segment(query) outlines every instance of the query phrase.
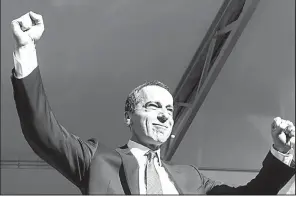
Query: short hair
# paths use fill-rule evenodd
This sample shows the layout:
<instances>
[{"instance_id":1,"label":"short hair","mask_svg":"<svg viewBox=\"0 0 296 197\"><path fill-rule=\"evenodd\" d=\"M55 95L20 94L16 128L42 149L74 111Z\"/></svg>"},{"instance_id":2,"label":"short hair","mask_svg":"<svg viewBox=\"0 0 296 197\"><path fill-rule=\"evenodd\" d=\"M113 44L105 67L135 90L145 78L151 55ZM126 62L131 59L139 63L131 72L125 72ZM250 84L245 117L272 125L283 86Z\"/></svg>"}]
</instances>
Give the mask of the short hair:
<instances>
[{"instance_id":1,"label":"short hair","mask_svg":"<svg viewBox=\"0 0 296 197\"><path fill-rule=\"evenodd\" d=\"M170 92L170 90L168 86L161 82L156 80L152 81L146 82L145 83L135 88L128 96L125 103L125 112L129 112L133 113L135 109L136 106L140 101L137 96L137 93L142 89L145 87L150 86L158 86L163 88Z\"/></svg>"}]
</instances>

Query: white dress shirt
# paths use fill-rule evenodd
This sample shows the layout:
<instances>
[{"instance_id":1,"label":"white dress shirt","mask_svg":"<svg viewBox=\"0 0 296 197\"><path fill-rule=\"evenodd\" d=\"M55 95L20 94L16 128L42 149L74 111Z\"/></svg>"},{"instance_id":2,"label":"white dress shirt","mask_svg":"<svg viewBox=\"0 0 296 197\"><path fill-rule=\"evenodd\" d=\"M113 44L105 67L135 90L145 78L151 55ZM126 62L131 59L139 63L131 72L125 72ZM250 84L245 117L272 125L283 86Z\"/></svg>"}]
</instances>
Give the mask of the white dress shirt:
<instances>
[{"instance_id":1,"label":"white dress shirt","mask_svg":"<svg viewBox=\"0 0 296 197\"><path fill-rule=\"evenodd\" d=\"M147 161L147 156L144 155L150 150L150 149L146 147L131 140L129 140L128 144L127 144L130 150L135 157L138 162L139 168L139 188L140 194L146 194L145 177L145 165ZM179 194L174 184L170 179L165 169L162 165L160 157L160 150L156 150L157 157L154 158L154 164L157 172L159 176L163 193L164 194L168 194L172 195L175 194Z\"/></svg>"},{"instance_id":2,"label":"white dress shirt","mask_svg":"<svg viewBox=\"0 0 296 197\"><path fill-rule=\"evenodd\" d=\"M271 153L278 159L282 162L289 166L291 166L292 161L294 162L294 166L295 164L295 154L294 149L290 149L290 151L289 152L285 154L278 151L274 149L273 144L271 147ZM295 165L294 167L295 169Z\"/></svg>"},{"instance_id":3,"label":"white dress shirt","mask_svg":"<svg viewBox=\"0 0 296 197\"><path fill-rule=\"evenodd\" d=\"M29 75L38 65L37 56L35 46L34 44L31 44L21 47L14 51L13 56L15 71L14 76L19 79L23 78Z\"/></svg>"}]
</instances>

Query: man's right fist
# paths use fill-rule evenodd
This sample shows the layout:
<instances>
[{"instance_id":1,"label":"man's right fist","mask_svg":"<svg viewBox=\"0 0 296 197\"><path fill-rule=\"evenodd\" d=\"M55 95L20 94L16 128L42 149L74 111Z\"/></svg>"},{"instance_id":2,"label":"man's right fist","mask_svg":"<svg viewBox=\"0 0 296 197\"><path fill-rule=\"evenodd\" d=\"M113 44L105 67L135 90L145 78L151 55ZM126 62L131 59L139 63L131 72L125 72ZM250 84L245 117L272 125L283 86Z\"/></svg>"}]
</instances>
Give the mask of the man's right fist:
<instances>
[{"instance_id":1,"label":"man's right fist","mask_svg":"<svg viewBox=\"0 0 296 197\"><path fill-rule=\"evenodd\" d=\"M44 25L43 21L42 16L31 11L24 15L19 18L14 20L11 22L13 33L13 35L15 39L17 47L27 46L27 45L36 43L41 37L44 31Z\"/></svg>"}]
</instances>

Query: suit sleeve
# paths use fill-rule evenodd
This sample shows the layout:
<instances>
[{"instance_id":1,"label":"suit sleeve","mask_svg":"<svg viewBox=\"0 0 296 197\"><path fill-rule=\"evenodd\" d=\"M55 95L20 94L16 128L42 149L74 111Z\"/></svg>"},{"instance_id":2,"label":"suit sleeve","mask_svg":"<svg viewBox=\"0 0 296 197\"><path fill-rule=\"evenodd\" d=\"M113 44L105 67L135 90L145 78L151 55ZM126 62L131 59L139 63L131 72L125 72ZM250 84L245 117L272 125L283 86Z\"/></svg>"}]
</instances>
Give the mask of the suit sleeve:
<instances>
[{"instance_id":1,"label":"suit sleeve","mask_svg":"<svg viewBox=\"0 0 296 197\"><path fill-rule=\"evenodd\" d=\"M95 139L91 139L85 142L78 137L68 132L56 119L47 100L40 73L39 67L37 67L31 74L24 78L20 79L15 78L13 68L13 73L11 77L14 93L14 97L19 118L23 134L28 143L35 153L77 186L82 188L83 178L87 172L94 154L98 145L97 141Z\"/></svg>"},{"instance_id":2,"label":"suit sleeve","mask_svg":"<svg viewBox=\"0 0 296 197\"><path fill-rule=\"evenodd\" d=\"M201 173L199 171L206 194L213 195L276 195L286 184L292 177L295 173L295 169L292 168L280 161L269 152L264 161L263 162L263 166L256 177L249 182L245 185L236 187L232 187L227 185L220 182L214 181L206 177Z\"/></svg>"}]
</instances>

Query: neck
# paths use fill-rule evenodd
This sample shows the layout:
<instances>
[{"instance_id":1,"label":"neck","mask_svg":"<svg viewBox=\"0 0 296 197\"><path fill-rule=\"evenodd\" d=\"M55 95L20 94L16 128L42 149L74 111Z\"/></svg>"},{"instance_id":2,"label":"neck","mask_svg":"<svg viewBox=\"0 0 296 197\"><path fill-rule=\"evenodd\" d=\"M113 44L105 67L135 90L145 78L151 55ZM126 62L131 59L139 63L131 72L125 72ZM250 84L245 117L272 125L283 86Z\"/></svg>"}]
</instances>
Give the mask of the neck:
<instances>
[{"instance_id":1,"label":"neck","mask_svg":"<svg viewBox=\"0 0 296 197\"><path fill-rule=\"evenodd\" d=\"M144 146L148 148L149 148L149 149L154 151L159 149L160 147L160 145L159 145L148 143L143 142L138 136L134 135L131 137L131 140Z\"/></svg>"}]
</instances>

